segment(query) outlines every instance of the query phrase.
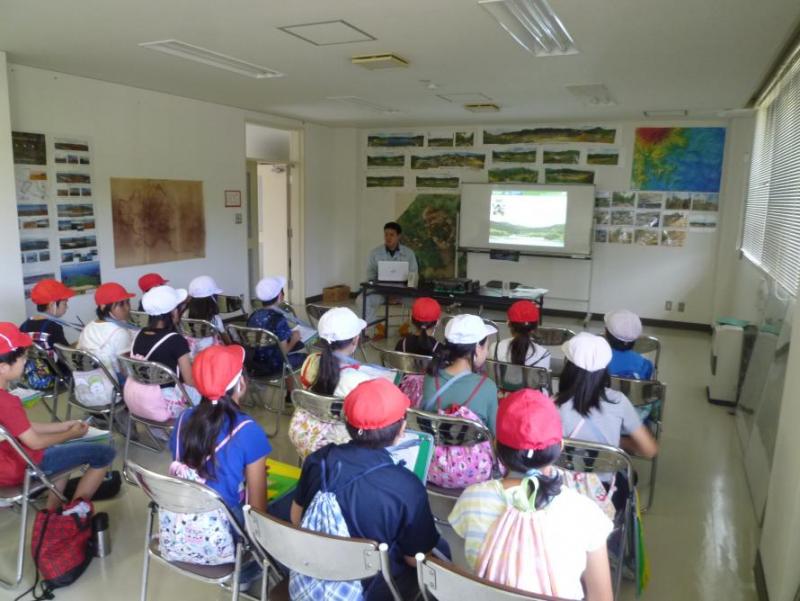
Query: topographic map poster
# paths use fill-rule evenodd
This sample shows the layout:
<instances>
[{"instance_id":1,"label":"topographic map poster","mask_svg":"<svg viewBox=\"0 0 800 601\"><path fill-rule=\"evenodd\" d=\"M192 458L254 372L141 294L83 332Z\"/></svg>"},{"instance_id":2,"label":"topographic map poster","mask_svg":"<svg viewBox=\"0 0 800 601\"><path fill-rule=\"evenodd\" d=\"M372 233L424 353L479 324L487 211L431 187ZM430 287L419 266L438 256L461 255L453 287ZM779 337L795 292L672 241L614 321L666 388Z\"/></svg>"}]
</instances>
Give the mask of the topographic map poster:
<instances>
[{"instance_id":1,"label":"topographic map poster","mask_svg":"<svg viewBox=\"0 0 800 601\"><path fill-rule=\"evenodd\" d=\"M174 261L205 257L205 245L206 237L202 181L111 178L111 189L115 258L116 267L122 267Z\"/></svg>"},{"instance_id":2,"label":"topographic map poster","mask_svg":"<svg viewBox=\"0 0 800 601\"><path fill-rule=\"evenodd\" d=\"M447 277L452 277L455 270L457 225L460 202L460 194L419 193L413 196L413 200L408 204L409 196L406 194L398 195L395 206L403 209L398 219L404 233L403 242L415 252L419 265L420 274L424 279Z\"/></svg>"}]
</instances>

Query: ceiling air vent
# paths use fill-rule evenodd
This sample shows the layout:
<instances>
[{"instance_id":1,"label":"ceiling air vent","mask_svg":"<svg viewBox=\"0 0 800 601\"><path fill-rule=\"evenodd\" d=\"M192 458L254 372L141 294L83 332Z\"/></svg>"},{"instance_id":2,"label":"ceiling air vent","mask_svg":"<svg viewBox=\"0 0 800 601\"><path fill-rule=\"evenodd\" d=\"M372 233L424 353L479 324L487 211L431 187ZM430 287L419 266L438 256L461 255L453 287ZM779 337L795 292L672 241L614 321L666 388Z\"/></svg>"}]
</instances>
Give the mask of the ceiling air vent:
<instances>
[{"instance_id":1,"label":"ceiling air vent","mask_svg":"<svg viewBox=\"0 0 800 601\"><path fill-rule=\"evenodd\" d=\"M465 104L464 107L467 111L478 113L499 112L500 108L497 104L491 103L474 103L472 104Z\"/></svg>"},{"instance_id":2,"label":"ceiling air vent","mask_svg":"<svg viewBox=\"0 0 800 601\"><path fill-rule=\"evenodd\" d=\"M386 54L363 55L351 57L352 64L371 70L398 68L404 68L409 66L409 61L393 53L384 53Z\"/></svg>"}]
</instances>

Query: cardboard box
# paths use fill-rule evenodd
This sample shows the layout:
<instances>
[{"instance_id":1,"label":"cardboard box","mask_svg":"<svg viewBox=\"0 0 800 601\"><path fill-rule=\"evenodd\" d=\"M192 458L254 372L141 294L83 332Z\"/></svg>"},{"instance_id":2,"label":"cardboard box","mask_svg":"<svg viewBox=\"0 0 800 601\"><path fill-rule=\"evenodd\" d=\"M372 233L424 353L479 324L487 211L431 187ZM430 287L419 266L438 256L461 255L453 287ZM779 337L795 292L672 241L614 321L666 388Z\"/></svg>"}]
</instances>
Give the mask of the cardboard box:
<instances>
[{"instance_id":1,"label":"cardboard box","mask_svg":"<svg viewBox=\"0 0 800 601\"><path fill-rule=\"evenodd\" d=\"M346 301L350 299L351 290L349 286L344 284L341 284L323 288L323 303L332 303Z\"/></svg>"}]
</instances>

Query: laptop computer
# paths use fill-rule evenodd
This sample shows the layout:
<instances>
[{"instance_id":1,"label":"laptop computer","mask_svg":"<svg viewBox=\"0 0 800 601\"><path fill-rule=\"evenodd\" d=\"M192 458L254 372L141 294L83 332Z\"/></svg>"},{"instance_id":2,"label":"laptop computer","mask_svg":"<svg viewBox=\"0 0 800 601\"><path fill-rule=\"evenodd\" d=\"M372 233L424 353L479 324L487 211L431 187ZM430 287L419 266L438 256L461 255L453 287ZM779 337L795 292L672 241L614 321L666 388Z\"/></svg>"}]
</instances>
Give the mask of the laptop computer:
<instances>
[{"instance_id":1,"label":"laptop computer","mask_svg":"<svg viewBox=\"0 0 800 601\"><path fill-rule=\"evenodd\" d=\"M406 261L378 261L378 282L397 283L404 283L408 280L409 268L409 263Z\"/></svg>"}]
</instances>

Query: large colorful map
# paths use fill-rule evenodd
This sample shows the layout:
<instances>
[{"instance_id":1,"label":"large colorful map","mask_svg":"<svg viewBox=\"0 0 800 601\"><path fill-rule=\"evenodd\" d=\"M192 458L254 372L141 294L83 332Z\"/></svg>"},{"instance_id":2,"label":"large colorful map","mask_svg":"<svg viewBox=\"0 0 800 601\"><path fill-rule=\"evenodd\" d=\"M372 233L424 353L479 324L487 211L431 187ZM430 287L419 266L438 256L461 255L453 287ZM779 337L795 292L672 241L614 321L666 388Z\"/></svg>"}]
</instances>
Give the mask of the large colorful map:
<instances>
[{"instance_id":1,"label":"large colorful map","mask_svg":"<svg viewBox=\"0 0 800 601\"><path fill-rule=\"evenodd\" d=\"M403 242L415 252L419 264L420 276L424 279L447 277L452 277L455 269L456 236L460 198L459 194L417 194L413 201L398 219L403 231Z\"/></svg>"},{"instance_id":2,"label":"large colorful map","mask_svg":"<svg viewBox=\"0 0 800 601\"><path fill-rule=\"evenodd\" d=\"M633 160L632 187L639 190L707 192L719 192L725 137L725 128L700 127L696 128L651 128L636 128Z\"/></svg>"}]
</instances>

